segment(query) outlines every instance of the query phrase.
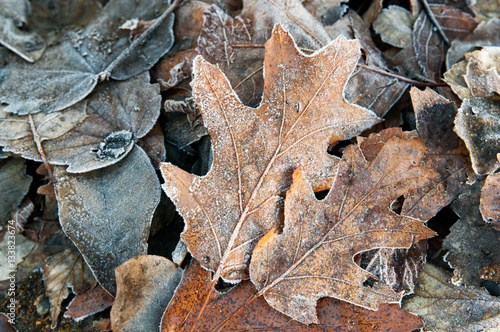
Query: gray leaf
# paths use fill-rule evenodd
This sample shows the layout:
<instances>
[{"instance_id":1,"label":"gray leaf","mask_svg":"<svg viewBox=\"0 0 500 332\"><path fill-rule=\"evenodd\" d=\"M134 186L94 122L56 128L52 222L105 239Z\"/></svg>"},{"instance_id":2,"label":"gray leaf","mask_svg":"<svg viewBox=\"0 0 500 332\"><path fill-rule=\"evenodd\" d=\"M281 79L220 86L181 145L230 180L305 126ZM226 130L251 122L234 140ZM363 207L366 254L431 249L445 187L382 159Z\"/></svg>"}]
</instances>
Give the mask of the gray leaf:
<instances>
[{"instance_id":1,"label":"gray leaf","mask_svg":"<svg viewBox=\"0 0 500 332\"><path fill-rule=\"evenodd\" d=\"M55 186L59 209L60 222L67 236L73 241L84 257L96 278L107 291L114 296L116 292L115 274L114 269L129 259L133 257L147 253L147 242L152 216L159 202L161 193L158 179L149 159L142 149L136 146L126 158L114 165L103 169L83 174L75 175L67 173L64 167L56 167L54 173L56 180Z\"/></svg>"},{"instance_id":2,"label":"gray leaf","mask_svg":"<svg viewBox=\"0 0 500 332\"><path fill-rule=\"evenodd\" d=\"M5 225L9 218L11 213L17 206L28 192L32 180L31 176L26 175L24 161L19 158L10 158L8 159L0 160L0 225Z\"/></svg>"}]
</instances>

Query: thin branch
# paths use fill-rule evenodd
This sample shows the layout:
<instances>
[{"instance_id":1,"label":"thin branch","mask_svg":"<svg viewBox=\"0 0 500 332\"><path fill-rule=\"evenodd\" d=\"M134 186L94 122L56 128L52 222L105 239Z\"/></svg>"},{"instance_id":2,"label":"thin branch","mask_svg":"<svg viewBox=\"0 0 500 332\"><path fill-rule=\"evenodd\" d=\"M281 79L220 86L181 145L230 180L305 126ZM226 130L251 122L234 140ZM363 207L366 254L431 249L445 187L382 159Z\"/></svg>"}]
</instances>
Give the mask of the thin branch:
<instances>
[{"instance_id":1,"label":"thin branch","mask_svg":"<svg viewBox=\"0 0 500 332\"><path fill-rule=\"evenodd\" d=\"M100 81L106 80L110 77L112 70L124 60L138 45L142 44L147 37L158 28L168 16L170 14L177 8L181 0L174 0L174 2L165 10L161 16L157 18L153 24L130 44L113 62L98 75Z\"/></svg>"},{"instance_id":2,"label":"thin branch","mask_svg":"<svg viewBox=\"0 0 500 332\"><path fill-rule=\"evenodd\" d=\"M386 76L390 77L395 78L400 81L408 83L412 85L421 86L427 86L431 87L442 86L447 86L447 83L429 82L425 82L413 80L408 78L379 69L360 64L358 62L357 67L377 73ZM231 47L236 48L264 48L264 45L231 45ZM308 49L300 48L301 51L307 53L313 53L316 51ZM253 76L256 73L252 73Z\"/></svg>"},{"instance_id":3,"label":"thin branch","mask_svg":"<svg viewBox=\"0 0 500 332\"><path fill-rule=\"evenodd\" d=\"M421 2L427 15L435 27L436 27L437 31L445 43L448 47L450 46L450 42L446 35L445 34L441 26L437 20L428 3L427 0L421 0Z\"/></svg>"}]
</instances>

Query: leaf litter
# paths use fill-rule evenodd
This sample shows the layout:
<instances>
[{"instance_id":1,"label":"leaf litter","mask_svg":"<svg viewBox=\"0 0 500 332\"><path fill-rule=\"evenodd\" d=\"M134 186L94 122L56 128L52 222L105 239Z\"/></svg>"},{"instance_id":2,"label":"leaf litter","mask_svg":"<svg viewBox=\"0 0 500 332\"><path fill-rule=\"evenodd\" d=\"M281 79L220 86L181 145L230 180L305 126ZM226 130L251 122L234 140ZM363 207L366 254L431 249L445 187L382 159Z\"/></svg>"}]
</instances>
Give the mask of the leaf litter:
<instances>
[{"instance_id":1,"label":"leaf litter","mask_svg":"<svg viewBox=\"0 0 500 332\"><path fill-rule=\"evenodd\" d=\"M1 163L16 163L15 172L2 172L6 204L4 226L0 231L2 243L8 242L10 225L17 231L16 242L24 251L17 261L19 291L38 290L31 297L22 295L19 310L40 320L18 320L13 326L22 330L67 330L138 330L137 326L166 331L267 329L369 331L375 328L395 331L497 328L499 283L497 194L496 107L498 100L498 12L488 4L410 2L408 6L396 2L387 7L377 0L362 7L339 2L307 1L240 1L219 3L154 1L149 3L81 0L68 4L33 0L29 12L24 1L4 1L0 16L13 29L0 32L1 43L10 42L10 51L0 48L0 129ZM161 171L165 190L177 206L180 216L159 188ZM446 296L458 297L455 306L447 305ZM445 60L447 72L442 84L440 71ZM45 280L44 285L30 285L30 280ZM0 311L6 312L6 300L1 300ZM9 280L3 280L0 289L7 290ZM22 190L10 191L9 187L21 184ZM43 162L42 172L33 172Z\"/></svg>"}]
</instances>

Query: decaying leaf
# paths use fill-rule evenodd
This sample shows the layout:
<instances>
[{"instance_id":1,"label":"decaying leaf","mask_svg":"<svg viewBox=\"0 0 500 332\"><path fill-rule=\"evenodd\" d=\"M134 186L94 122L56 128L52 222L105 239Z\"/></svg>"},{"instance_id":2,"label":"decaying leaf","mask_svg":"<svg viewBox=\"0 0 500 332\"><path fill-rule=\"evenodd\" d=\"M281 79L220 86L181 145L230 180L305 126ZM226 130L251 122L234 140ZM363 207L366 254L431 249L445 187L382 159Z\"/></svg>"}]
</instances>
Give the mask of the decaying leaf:
<instances>
[{"instance_id":1,"label":"decaying leaf","mask_svg":"<svg viewBox=\"0 0 500 332\"><path fill-rule=\"evenodd\" d=\"M134 76L152 67L172 46L174 37L172 30L174 15L170 14L168 18L158 26L156 30L149 35L140 47L134 49L129 52L125 51L129 45L129 32L119 29L126 19L139 19L145 21L155 19L169 6L169 2L161 0L138 2L134 0L111 0L105 6L97 19L82 30L71 33L72 42L74 46L96 73L104 72L108 66L125 52L127 52L125 57L110 73L112 79L124 80Z\"/></svg>"},{"instance_id":2,"label":"decaying leaf","mask_svg":"<svg viewBox=\"0 0 500 332\"><path fill-rule=\"evenodd\" d=\"M375 160L368 164L358 147L349 147L345 150L332 187L324 200L318 201L300 169L294 172L294 181L286 196L285 205L285 227L280 235L273 229L261 239L254 250L250 267L251 280L270 305L294 319L306 324L317 323L316 302L323 297L335 297L368 309L376 310L380 303L399 302L402 295L395 292L389 286L378 283L373 287L364 287L362 283L372 275L359 268L353 261L353 256L359 252L375 248L409 248L413 243L433 236L434 232L425 227L421 221L397 215L388 208L393 200L411 190L427 184L428 179L434 176L433 172L417 166L424 153L424 146L418 138L410 141L394 138L385 144Z\"/></svg>"},{"instance_id":3,"label":"decaying leaf","mask_svg":"<svg viewBox=\"0 0 500 332\"><path fill-rule=\"evenodd\" d=\"M478 19L487 21L491 18L500 18L500 11L499 6L500 4L498 0L477 0L472 2L469 6L475 14Z\"/></svg>"},{"instance_id":4,"label":"decaying leaf","mask_svg":"<svg viewBox=\"0 0 500 332\"><path fill-rule=\"evenodd\" d=\"M445 80L459 97L463 100L472 97L476 97L491 98L500 94L500 74L499 76L500 66L498 59L500 56L500 47L485 47L481 50L468 53L465 54L465 60L456 64L448 71L444 75Z\"/></svg>"},{"instance_id":5,"label":"decaying leaf","mask_svg":"<svg viewBox=\"0 0 500 332\"><path fill-rule=\"evenodd\" d=\"M149 83L149 74L146 72L122 82L110 81L99 85L93 93L80 104L75 105L66 110L49 114L34 115L35 125L42 136L42 146L49 163L57 165L69 165L67 171L71 173L87 172L114 164L125 157L132 149L136 141L146 135L154 125L159 115L161 98L158 85ZM22 121L13 116L7 116L0 125L13 133L19 132L16 137L22 137L17 139L0 139L0 144L5 146L4 151L10 151L20 154L25 158L41 161L41 157L34 141L31 132L27 133L26 116L20 117ZM70 127L76 125L75 121L79 121L84 117L83 121L69 131ZM16 118L16 122L9 120Z\"/></svg>"},{"instance_id":6,"label":"decaying leaf","mask_svg":"<svg viewBox=\"0 0 500 332\"><path fill-rule=\"evenodd\" d=\"M68 309L64 314L64 318L71 318L77 321L81 320L91 315L102 311L112 306L114 298L107 293L99 284L95 287L87 290L81 293L76 295L74 299L68 304Z\"/></svg>"},{"instance_id":7,"label":"decaying leaf","mask_svg":"<svg viewBox=\"0 0 500 332\"><path fill-rule=\"evenodd\" d=\"M452 203L451 208L460 218L450 229L450 233L443 242L443 249L449 251L445 258L449 265L455 269L453 280L455 284L463 284L469 286L480 286L482 281L480 277L480 269L491 264L496 264L500 265L500 241L499 232L484 222L479 210L480 196L481 189L484 184L480 181L475 181L458 199Z\"/></svg>"},{"instance_id":8,"label":"decaying leaf","mask_svg":"<svg viewBox=\"0 0 500 332\"><path fill-rule=\"evenodd\" d=\"M481 190L480 205L480 210L484 220L487 222L491 223L496 230L500 231L500 174L492 174L487 176L484 185Z\"/></svg>"},{"instance_id":9,"label":"decaying leaf","mask_svg":"<svg viewBox=\"0 0 500 332\"><path fill-rule=\"evenodd\" d=\"M10 279L12 271L16 271L17 267L23 260L27 256L31 253L33 248L35 247L36 243L28 239L21 235L17 234L12 235L7 232L3 236L3 238L0 242L0 281ZM11 255L13 241L15 242L15 246L14 261L8 259ZM19 276L15 273L16 278ZM8 236L14 236L14 240L13 238ZM10 244L11 248L8 248Z\"/></svg>"},{"instance_id":10,"label":"decaying leaf","mask_svg":"<svg viewBox=\"0 0 500 332\"><path fill-rule=\"evenodd\" d=\"M132 257L147 253L147 241L152 216L160 199L161 190L154 170L147 156L142 149L136 146L124 159L116 164L103 169L76 175L66 172L66 167L55 167L54 174L56 181L55 186L59 209L60 222L66 235L73 241L84 257L100 284L112 295L116 294L115 274L113 269Z\"/></svg>"},{"instance_id":11,"label":"decaying leaf","mask_svg":"<svg viewBox=\"0 0 500 332\"><path fill-rule=\"evenodd\" d=\"M455 286L451 283L449 274L438 268L430 264L426 264L420 274L418 283L415 289L415 295L409 297L403 300L403 308L407 311L418 315L425 320L424 330L441 332L456 331L472 332L473 331L497 331L500 327L500 302L497 298L490 295L483 289L470 288Z\"/></svg>"},{"instance_id":12,"label":"decaying leaf","mask_svg":"<svg viewBox=\"0 0 500 332\"><path fill-rule=\"evenodd\" d=\"M2 226L6 224L11 214L14 210L21 202L28 191L33 178L26 174L24 161L19 158L8 158L6 159L0 160L0 223Z\"/></svg>"},{"instance_id":13,"label":"decaying leaf","mask_svg":"<svg viewBox=\"0 0 500 332\"><path fill-rule=\"evenodd\" d=\"M414 19L409 11L402 7L394 5L392 5L382 10L373 23L373 28L376 33L380 35L382 40L386 43L396 47L403 48L408 46L411 42L412 27L415 19Z\"/></svg>"},{"instance_id":14,"label":"decaying leaf","mask_svg":"<svg viewBox=\"0 0 500 332\"><path fill-rule=\"evenodd\" d=\"M214 155L214 163L209 173L203 177L194 176L170 164L162 164L162 173L165 180L164 189L185 219L187 225L182 238L195 258L206 268L216 272L215 279L221 276L225 279L235 281L248 278L248 266L253 248L261 236L278 223L278 209L282 201L280 197L290 184L291 174L295 168L301 166L315 188L325 188L338 161L326 153L328 143L351 137L377 122L377 118L372 112L344 101L342 94L343 88L359 57L358 43L340 38L311 56L305 56L298 51L290 35L278 24L266 46L264 99L259 108L253 109L242 105L222 73L199 57L195 61L194 71L193 92L212 139Z\"/></svg>"},{"instance_id":15,"label":"decaying leaf","mask_svg":"<svg viewBox=\"0 0 500 332\"><path fill-rule=\"evenodd\" d=\"M496 18L481 22L471 34L462 40L457 39L453 40L447 53L446 62L446 67L449 71L455 63L463 60L464 54L474 51L477 47L494 46L500 46L500 19Z\"/></svg>"},{"instance_id":16,"label":"decaying leaf","mask_svg":"<svg viewBox=\"0 0 500 332\"><path fill-rule=\"evenodd\" d=\"M158 0L138 3L134 0L120 1L112 0L107 3L100 16L83 30L72 32L72 41L65 41L46 50L40 60L33 64L26 63L22 60L13 59L0 72L0 102L7 105L3 108L7 113L21 114L48 113L64 109L78 102L89 94L104 74L116 79L124 80L132 77L150 68L173 44L173 14L160 24L159 29L152 31L138 47L129 48L128 33L119 29L123 18L154 19L169 5L166 1Z\"/></svg>"},{"instance_id":17,"label":"decaying leaf","mask_svg":"<svg viewBox=\"0 0 500 332\"><path fill-rule=\"evenodd\" d=\"M219 294L208 303L208 308L202 317L201 321L196 330L203 331L239 331L262 330L266 331L283 330L298 332L321 332L327 330L341 331L345 332L352 331L366 332L375 330L388 331L410 331L424 326L422 320L416 316L408 314L395 305L384 304L376 311L369 310L355 306L349 303L329 298L321 299L318 303L318 316L319 324L304 325L275 310L261 297L247 304L245 302L255 294L255 287L248 281L244 281L228 293ZM175 295L163 318L161 332L188 331L193 323L194 315L200 308L203 300L202 293L197 290L209 288L211 282L210 273L202 268L195 260L187 267L182 280L178 287ZM237 309L241 309L236 315L232 315Z\"/></svg>"},{"instance_id":18,"label":"decaying leaf","mask_svg":"<svg viewBox=\"0 0 500 332\"><path fill-rule=\"evenodd\" d=\"M143 255L131 259L116 268L116 272L117 290L116 299L111 311L111 321L113 330L120 331L155 331L159 330L164 312L174 293L182 277L184 271L167 259L163 257L150 255Z\"/></svg>"},{"instance_id":19,"label":"decaying leaf","mask_svg":"<svg viewBox=\"0 0 500 332\"><path fill-rule=\"evenodd\" d=\"M46 295L49 299L51 308L51 327L54 328L57 326L58 319L61 309L61 302L70 295L69 288L76 294L80 293L96 285L96 281L91 271L76 248L73 246L52 256L51 256L43 263L41 267L45 284L45 291Z\"/></svg>"},{"instance_id":20,"label":"decaying leaf","mask_svg":"<svg viewBox=\"0 0 500 332\"><path fill-rule=\"evenodd\" d=\"M464 100L455 120L455 131L464 141L469 151L473 169L478 174L491 174L499 168L500 164L496 157L500 150L498 147L500 127L500 101L481 98L469 98Z\"/></svg>"},{"instance_id":21,"label":"decaying leaf","mask_svg":"<svg viewBox=\"0 0 500 332\"><path fill-rule=\"evenodd\" d=\"M13 52L22 58L24 61L33 62L39 59L45 49L45 44L42 38L35 32L27 32L16 27L15 20L5 16L0 13L0 44ZM21 3L24 1L18 1Z\"/></svg>"}]
</instances>

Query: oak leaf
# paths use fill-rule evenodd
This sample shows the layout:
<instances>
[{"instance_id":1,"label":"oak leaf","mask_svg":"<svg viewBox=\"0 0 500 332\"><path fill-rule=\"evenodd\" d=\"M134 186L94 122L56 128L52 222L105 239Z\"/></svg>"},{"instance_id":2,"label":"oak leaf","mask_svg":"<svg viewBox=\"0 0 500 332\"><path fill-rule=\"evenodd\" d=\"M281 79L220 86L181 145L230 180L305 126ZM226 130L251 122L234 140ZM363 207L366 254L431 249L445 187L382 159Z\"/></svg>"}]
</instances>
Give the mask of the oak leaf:
<instances>
[{"instance_id":1,"label":"oak leaf","mask_svg":"<svg viewBox=\"0 0 500 332\"><path fill-rule=\"evenodd\" d=\"M373 331L411 331L423 326L422 320L418 317L407 313L394 304L386 304L380 307L378 311L373 311L358 307L346 302L330 298L325 298L319 301L318 308L319 324L304 325L275 310L267 304L264 298L260 297L245 306L244 304L256 292L250 281L243 281L230 292L225 294L219 294L209 302L209 309L206 310L196 331L225 331L291 331L295 332L352 331L364 332ZM162 323L162 332L170 332L187 331L193 322L194 315L199 309L202 302L202 293L197 290L206 289L210 284L210 273L202 268L197 261L193 261L186 269L182 280L178 287L175 295L165 313ZM243 309L235 315L230 315L241 307Z\"/></svg>"},{"instance_id":2,"label":"oak leaf","mask_svg":"<svg viewBox=\"0 0 500 332\"><path fill-rule=\"evenodd\" d=\"M201 177L190 174L173 165L165 163L161 166L165 182L163 188L185 219L186 225L182 238L193 255L205 269L215 271L214 280L221 276L226 280L237 281L248 278L248 266L252 251L259 239L272 228L279 225L279 208L282 203L282 196L290 184L292 172L300 166L315 188L326 188L338 160L328 155L326 150L329 143L352 137L379 121L375 114L361 107L347 103L343 97L343 89L359 57L359 42L339 38L311 56L306 56L299 51L290 35L278 24L270 40L266 43L264 96L261 105L256 109L244 106L230 87L227 79L216 67L197 57L194 64L193 94L198 104L205 124L212 138L214 158L212 168L206 176Z\"/></svg>"},{"instance_id":3,"label":"oak leaf","mask_svg":"<svg viewBox=\"0 0 500 332\"><path fill-rule=\"evenodd\" d=\"M391 203L400 196L411 190L425 185L435 176L435 172L418 166L425 152L425 146L420 139L406 140L394 137L387 142L373 161L367 162L358 146L349 146L345 150L332 187L324 200L318 201L300 168L293 175L294 181L286 196L285 205L285 225L280 235L274 228L260 240L253 253L250 269L251 280L270 305L279 311L304 324L317 323L316 303L322 297L334 297L368 309L376 310L381 303L387 302L398 303L403 294L395 292L388 285L377 283L372 287L363 286L363 282L372 275L355 264L352 258L358 253L375 248L409 248L413 243L433 236L434 232L424 226L420 220L398 215L390 210Z\"/></svg>"}]
</instances>

